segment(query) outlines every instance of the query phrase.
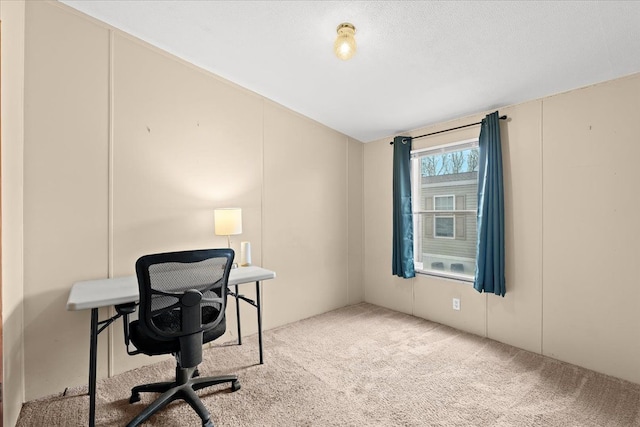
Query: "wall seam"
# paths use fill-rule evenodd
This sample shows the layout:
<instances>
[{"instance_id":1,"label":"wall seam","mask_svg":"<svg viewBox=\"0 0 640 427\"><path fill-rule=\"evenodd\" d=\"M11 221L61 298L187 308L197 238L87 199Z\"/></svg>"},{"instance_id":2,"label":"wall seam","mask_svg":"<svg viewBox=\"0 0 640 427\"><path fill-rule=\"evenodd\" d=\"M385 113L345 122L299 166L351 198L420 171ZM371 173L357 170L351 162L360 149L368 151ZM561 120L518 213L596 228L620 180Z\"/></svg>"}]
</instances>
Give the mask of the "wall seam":
<instances>
[{"instance_id":1,"label":"wall seam","mask_svg":"<svg viewBox=\"0 0 640 427\"><path fill-rule=\"evenodd\" d=\"M261 245L260 250L260 265L264 267L265 253L265 214L264 210L265 200L265 157L265 101L265 97L261 97L261 110L262 108L261 117L262 120L261 129L261 180L260 184L261 188L260 211L260 241ZM261 292L261 296L263 296L265 292ZM259 303L262 304L262 297Z\"/></svg>"},{"instance_id":2,"label":"wall seam","mask_svg":"<svg viewBox=\"0 0 640 427\"><path fill-rule=\"evenodd\" d=\"M366 302L365 293L365 243L364 239L365 233L365 197L364 164L365 166L364 157L364 144L361 143L360 168L361 173L360 198L360 246L359 250L360 258L360 270L359 274L360 284L360 298L361 302Z\"/></svg>"},{"instance_id":3,"label":"wall seam","mask_svg":"<svg viewBox=\"0 0 640 427\"><path fill-rule=\"evenodd\" d=\"M485 327L484 336L489 339L489 297L487 293L485 291Z\"/></svg>"},{"instance_id":4,"label":"wall seam","mask_svg":"<svg viewBox=\"0 0 640 427\"><path fill-rule=\"evenodd\" d=\"M361 171L362 175L361 190L361 285L362 289L361 292L363 302L367 302L366 270L366 265L367 260L366 253L366 220L365 209L366 211L365 203L366 199L365 194L366 184L365 180L366 176L366 164L365 159L366 145L363 145L361 159Z\"/></svg>"},{"instance_id":5,"label":"wall seam","mask_svg":"<svg viewBox=\"0 0 640 427\"><path fill-rule=\"evenodd\" d=\"M114 60L114 31L109 28L108 47L108 74L107 127L108 170L107 181L107 261L108 277L113 277L114 273L113 236L113 165L114 143L113 139L114 93L114 70L113 66ZM113 352L114 348L113 342L114 338L113 328L108 328L108 358L108 377L114 376L114 356ZM109 317L114 316L114 307L108 307Z\"/></svg>"},{"instance_id":6,"label":"wall seam","mask_svg":"<svg viewBox=\"0 0 640 427\"><path fill-rule=\"evenodd\" d=\"M540 307L541 316L540 323L540 354L544 355L544 135L544 98L540 103L540 167L540 187L541 191L540 212L541 228L540 245L540 296L541 294Z\"/></svg>"},{"instance_id":7,"label":"wall seam","mask_svg":"<svg viewBox=\"0 0 640 427\"><path fill-rule=\"evenodd\" d=\"M20 373L22 385L21 390L21 402L26 402L26 349L24 336L25 324L25 306L24 301L25 277L26 273L25 264L25 186L25 136L26 132L25 127L26 105L26 63L27 31L27 10L26 1L21 2L22 14L22 26L21 30L22 42L22 51L19 55L21 74L22 78L20 79L21 87L19 90L21 107L20 127L19 136L21 141L20 148L20 154L22 166L20 172L20 182L22 189L20 196L21 233L20 246L20 283L22 287L21 300L19 304L20 310L20 328L22 331L20 344L21 358ZM3 413L9 413L4 407L7 397L2 397ZM6 381L4 371L3 372L3 385ZM4 369L4 355L3 353L2 368ZM3 344L3 352L5 348Z\"/></svg>"},{"instance_id":8,"label":"wall seam","mask_svg":"<svg viewBox=\"0 0 640 427\"><path fill-rule=\"evenodd\" d=\"M412 304L411 315L414 316L415 316L416 310L416 301L415 292L417 280L417 277L415 277L411 280L412 294Z\"/></svg>"},{"instance_id":9,"label":"wall seam","mask_svg":"<svg viewBox=\"0 0 640 427\"><path fill-rule=\"evenodd\" d=\"M350 161L349 152L349 138L345 135L345 166L346 172L345 176L346 180L345 184L346 188L345 206L346 212L346 234L347 260L346 267L347 273L346 302L345 306L351 305L351 301L350 297L351 293L351 287L350 260L351 253L350 236L350 221L349 188L350 178L349 159Z\"/></svg>"}]
</instances>

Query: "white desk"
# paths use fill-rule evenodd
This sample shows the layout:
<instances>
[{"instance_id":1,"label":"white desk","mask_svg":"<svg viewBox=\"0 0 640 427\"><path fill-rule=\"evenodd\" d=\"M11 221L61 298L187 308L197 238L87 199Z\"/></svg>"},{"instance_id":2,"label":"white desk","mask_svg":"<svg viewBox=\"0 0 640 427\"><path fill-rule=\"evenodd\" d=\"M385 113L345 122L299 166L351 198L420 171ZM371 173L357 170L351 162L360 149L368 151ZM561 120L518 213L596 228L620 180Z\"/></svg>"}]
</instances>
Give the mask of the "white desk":
<instances>
[{"instance_id":1,"label":"white desk","mask_svg":"<svg viewBox=\"0 0 640 427\"><path fill-rule=\"evenodd\" d=\"M135 276L91 280L77 282L72 286L67 303L66 308L71 311L91 309L90 355L89 368L89 390L90 402L89 427L95 427L95 407L97 356L97 338L100 333L118 318L120 314L102 321L98 321L98 308L134 302L139 300L138 282ZM229 295L235 297L236 303L238 338L238 344L242 345L239 301L242 300L257 308L257 313L260 364L263 364L262 331L262 320L260 290L260 281L273 279L277 276L275 272L256 266L250 266L230 270L228 285L234 287L235 292L229 291ZM238 293L238 285L255 281L256 287L256 302Z\"/></svg>"}]
</instances>

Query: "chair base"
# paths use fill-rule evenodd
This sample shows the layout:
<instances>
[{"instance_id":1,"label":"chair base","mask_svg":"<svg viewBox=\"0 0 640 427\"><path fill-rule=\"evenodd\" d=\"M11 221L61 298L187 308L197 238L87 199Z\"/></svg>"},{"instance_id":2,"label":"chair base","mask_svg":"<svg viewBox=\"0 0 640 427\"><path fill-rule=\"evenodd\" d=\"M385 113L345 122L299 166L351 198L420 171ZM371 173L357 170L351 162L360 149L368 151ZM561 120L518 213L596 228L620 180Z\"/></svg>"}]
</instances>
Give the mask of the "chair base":
<instances>
[{"instance_id":1,"label":"chair base","mask_svg":"<svg viewBox=\"0 0 640 427\"><path fill-rule=\"evenodd\" d=\"M129 401L130 403L134 403L140 400L139 392L151 392L162 393L158 398L147 407L126 426L129 427L134 427L141 424L172 401L179 399L185 400L198 414L202 420L203 427L214 427L213 423L210 419L210 414L195 391L214 385L229 382L231 383L231 390L234 392L241 388L237 375L229 375L214 377L196 377L193 375L197 373L197 368L184 368L176 367L176 381L172 382L163 382L141 385L133 387Z\"/></svg>"}]
</instances>

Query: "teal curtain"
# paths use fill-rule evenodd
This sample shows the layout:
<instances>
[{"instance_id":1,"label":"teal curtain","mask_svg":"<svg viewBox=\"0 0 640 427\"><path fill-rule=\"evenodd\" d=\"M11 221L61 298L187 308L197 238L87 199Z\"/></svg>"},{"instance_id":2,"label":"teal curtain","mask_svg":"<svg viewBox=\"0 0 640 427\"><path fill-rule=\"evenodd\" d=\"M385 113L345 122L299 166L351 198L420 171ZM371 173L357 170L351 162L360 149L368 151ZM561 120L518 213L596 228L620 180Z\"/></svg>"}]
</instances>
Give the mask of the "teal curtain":
<instances>
[{"instance_id":1,"label":"teal curtain","mask_svg":"<svg viewBox=\"0 0 640 427\"><path fill-rule=\"evenodd\" d=\"M415 272L413 258L413 225L412 210L410 173L411 149L411 137L395 137L393 145L394 149L393 160L393 237L392 274L405 278L415 277Z\"/></svg>"},{"instance_id":2,"label":"teal curtain","mask_svg":"<svg viewBox=\"0 0 640 427\"><path fill-rule=\"evenodd\" d=\"M499 116L497 112L490 114L482 121L479 142L478 202L477 219L477 244L476 253L477 263L474 282L474 288L480 292L490 292L504 297L506 291L504 271L505 262L504 231L504 209L503 176Z\"/></svg>"}]
</instances>

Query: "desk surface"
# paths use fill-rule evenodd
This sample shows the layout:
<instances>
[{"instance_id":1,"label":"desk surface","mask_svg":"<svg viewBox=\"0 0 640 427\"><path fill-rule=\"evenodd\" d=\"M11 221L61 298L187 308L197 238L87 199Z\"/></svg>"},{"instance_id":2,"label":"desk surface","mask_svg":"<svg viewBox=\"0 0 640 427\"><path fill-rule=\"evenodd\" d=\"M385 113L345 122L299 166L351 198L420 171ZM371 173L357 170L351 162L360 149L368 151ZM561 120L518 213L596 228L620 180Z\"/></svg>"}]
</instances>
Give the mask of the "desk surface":
<instances>
[{"instance_id":1,"label":"desk surface","mask_svg":"<svg viewBox=\"0 0 640 427\"><path fill-rule=\"evenodd\" d=\"M138 301L139 297L138 285L136 276L126 276L122 277L100 279L76 282L71 289L67 302L66 309L72 311L96 308ZM276 278L276 273L270 270L255 266L241 267L230 271L228 286L272 279Z\"/></svg>"}]
</instances>

